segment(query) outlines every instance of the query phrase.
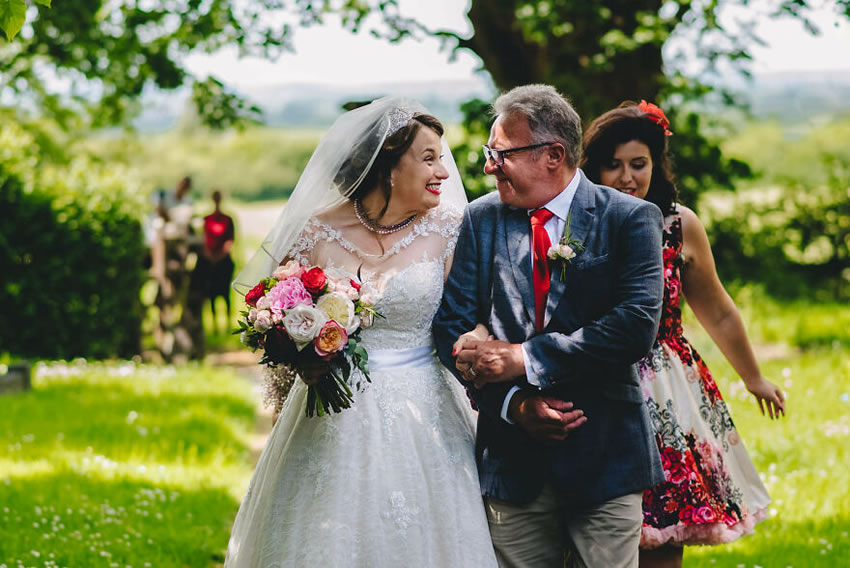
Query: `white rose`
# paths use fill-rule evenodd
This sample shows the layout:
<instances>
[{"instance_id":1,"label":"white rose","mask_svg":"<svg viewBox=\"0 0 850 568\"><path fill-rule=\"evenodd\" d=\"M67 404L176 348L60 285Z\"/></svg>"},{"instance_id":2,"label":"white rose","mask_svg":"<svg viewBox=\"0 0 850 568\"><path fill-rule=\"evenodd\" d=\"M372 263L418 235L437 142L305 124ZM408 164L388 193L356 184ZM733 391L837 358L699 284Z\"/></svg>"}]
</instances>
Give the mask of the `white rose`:
<instances>
[{"instance_id":1,"label":"white rose","mask_svg":"<svg viewBox=\"0 0 850 568\"><path fill-rule=\"evenodd\" d=\"M278 324L282 322L284 317L282 313L278 312L272 312L272 320L274 324Z\"/></svg>"},{"instance_id":2,"label":"white rose","mask_svg":"<svg viewBox=\"0 0 850 568\"><path fill-rule=\"evenodd\" d=\"M266 294L257 300L256 308L259 310L269 310L271 306L271 302Z\"/></svg>"},{"instance_id":3,"label":"white rose","mask_svg":"<svg viewBox=\"0 0 850 568\"><path fill-rule=\"evenodd\" d=\"M568 245L564 244L560 246L560 255L565 259L569 260L576 256L576 254L572 247Z\"/></svg>"},{"instance_id":4,"label":"white rose","mask_svg":"<svg viewBox=\"0 0 850 568\"><path fill-rule=\"evenodd\" d=\"M255 330L260 333L264 333L273 325L271 312L267 310L259 310L256 316L255 320L253 324Z\"/></svg>"},{"instance_id":5,"label":"white rose","mask_svg":"<svg viewBox=\"0 0 850 568\"><path fill-rule=\"evenodd\" d=\"M360 300L361 304L368 306L374 306L375 302L373 295L367 292L363 292L361 289Z\"/></svg>"},{"instance_id":6,"label":"white rose","mask_svg":"<svg viewBox=\"0 0 850 568\"><path fill-rule=\"evenodd\" d=\"M550 247L547 253L547 257L551 260L556 260L559 256L559 252L557 251L559 250L554 247Z\"/></svg>"},{"instance_id":7,"label":"white rose","mask_svg":"<svg viewBox=\"0 0 850 568\"><path fill-rule=\"evenodd\" d=\"M255 308L251 308L249 311L247 318L249 323L253 324L255 322L258 312L259 311Z\"/></svg>"},{"instance_id":8,"label":"white rose","mask_svg":"<svg viewBox=\"0 0 850 568\"><path fill-rule=\"evenodd\" d=\"M345 293L349 299L353 301L359 299L360 295L359 291L350 285L349 284L345 290Z\"/></svg>"},{"instance_id":9,"label":"white rose","mask_svg":"<svg viewBox=\"0 0 850 568\"><path fill-rule=\"evenodd\" d=\"M288 334L296 344L296 346L300 351L315 338L327 321L327 317L323 311L311 306L299 304L287 312L283 320L283 324Z\"/></svg>"},{"instance_id":10,"label":"white rose","mask_svg":"<svg viewBox=\"0 0 850 568\"><path fill-rule=\"evenodd\" d=\"M354 332L359 324L359 318L356 317L354 303L350 300L346 294L339 292L333 292L321 296L316 303L316 307L324 312L331 319L335 321L349 333Z\"/></svg>"}]
</instances>

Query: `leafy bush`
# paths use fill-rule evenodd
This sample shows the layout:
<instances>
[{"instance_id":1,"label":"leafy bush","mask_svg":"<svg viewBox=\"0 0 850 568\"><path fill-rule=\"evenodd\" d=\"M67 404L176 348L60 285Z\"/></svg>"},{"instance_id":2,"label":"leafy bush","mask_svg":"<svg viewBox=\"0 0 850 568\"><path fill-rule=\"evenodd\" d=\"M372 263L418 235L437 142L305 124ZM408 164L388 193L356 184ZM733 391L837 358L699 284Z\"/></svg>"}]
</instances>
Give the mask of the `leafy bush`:
<instances>
[{"instance_id":1,"label":"leafy bush","mask_svg":"<svg viewBox=\"0 0 850 568\"><path fill-rule=\"evenodd\" d=\"M737 137L726 143L727 154L748 158L761 178L735 194L716 192L705 194L700 204L701 218L706 224L721 277L764 283L768 292L785 298L798 297L822 300L841 300L850 297L850 120L845 119L803 130L801 125L782 128L779 124L770 122L750 125Z\"/></svg>"},{"instance_id":2,"label":"leafy bush","mask_svg":"<svg viewBox=\"0 0 850 568\"><path fill-rule=\"evenodd\" d=\"M763 283L770 294L785 298L806 297L823 301L850 298L850 287L847 283L850 272L850 205L846 191L806 188L794 189L772 188L738 195L711 195L701 203L701 215L711 239L714 256L722 280L732 279Z\"/></svg>"},{"instance_id":3,"label":"leafy bush","mask_svg":"<svg viewBox=\"0 0 850 568\"><path fill-rule=\"evenodd\" d=\"M138 218L139 201L132 196L132 187L123 171L94 163L85 156L76 157L67 164L57 165L42 161L34 138L17 126L5 125L0 130L0 208L0 273L4 274L0 294L0 350L17 356L52 358L128 356L139 352L141 325L140 289L144 279L142 231Z\"/></svg>"}]
</instances>

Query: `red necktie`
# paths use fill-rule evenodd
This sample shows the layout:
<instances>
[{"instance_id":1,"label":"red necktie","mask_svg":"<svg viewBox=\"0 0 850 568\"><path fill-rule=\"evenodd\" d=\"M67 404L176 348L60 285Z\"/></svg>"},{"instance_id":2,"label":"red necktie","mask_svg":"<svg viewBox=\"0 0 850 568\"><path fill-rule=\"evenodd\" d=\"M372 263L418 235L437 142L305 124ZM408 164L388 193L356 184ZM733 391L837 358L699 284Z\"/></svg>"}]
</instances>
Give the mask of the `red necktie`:
<instances>
[{"instance_id":1,"label":"red necktie","mask_svg":"<svg viewBox=\"0 0 850 568\"><path fill-rule=\"evenodd\" d=\"M550 276L547 255L551 242L544 225L555 214L544 208L534 210L530 217L532 237L533 271L533 285L535 301L536 327L538 332L542 331L544 323L547 297L550 285Z\"/></svg>"}]
</instances>

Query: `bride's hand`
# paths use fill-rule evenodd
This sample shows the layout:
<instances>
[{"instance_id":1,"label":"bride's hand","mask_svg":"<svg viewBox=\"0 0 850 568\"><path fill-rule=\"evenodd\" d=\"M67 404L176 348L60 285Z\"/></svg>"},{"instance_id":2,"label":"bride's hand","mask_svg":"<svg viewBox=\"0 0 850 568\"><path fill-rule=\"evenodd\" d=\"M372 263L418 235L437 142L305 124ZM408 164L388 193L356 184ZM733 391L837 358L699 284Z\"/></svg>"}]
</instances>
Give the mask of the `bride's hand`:
<instances>
[{"instance_id":1,"label":"bride's hand","mask_svg":"<svg viewBox=\"0 0 850 568\"><path fill-rule=\"evenodd\" d=\"M472 342L478 343L477 342L490 340L494 338L489 332L488 328L479 322L475 328L461 335L456 341L453 346L452 354L455 356L462 350Z\"/></svg>"}]
</instances>

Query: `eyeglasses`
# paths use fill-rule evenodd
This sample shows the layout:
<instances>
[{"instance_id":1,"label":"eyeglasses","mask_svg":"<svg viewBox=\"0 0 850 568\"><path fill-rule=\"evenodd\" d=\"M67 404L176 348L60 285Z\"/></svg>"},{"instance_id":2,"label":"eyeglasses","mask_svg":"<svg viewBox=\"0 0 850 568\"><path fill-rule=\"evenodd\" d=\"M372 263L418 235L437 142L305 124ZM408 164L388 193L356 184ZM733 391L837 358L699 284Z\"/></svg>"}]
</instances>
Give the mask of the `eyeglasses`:
<instances>
[{"instance_id":1,"label":"eyeglasses","mask_svg":"<svg viewBox=\"0 0 850 568\"><path fill-rule=\"evenodd\" d=\"M492 160L496 166L501 166L504 164L505 156L510 153L533 149L553 144L556 142L545 142L541 143L502 150L491 149L488 145L483 145L483 149L485 160Z\"/></svg>"}]
</instances>

